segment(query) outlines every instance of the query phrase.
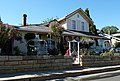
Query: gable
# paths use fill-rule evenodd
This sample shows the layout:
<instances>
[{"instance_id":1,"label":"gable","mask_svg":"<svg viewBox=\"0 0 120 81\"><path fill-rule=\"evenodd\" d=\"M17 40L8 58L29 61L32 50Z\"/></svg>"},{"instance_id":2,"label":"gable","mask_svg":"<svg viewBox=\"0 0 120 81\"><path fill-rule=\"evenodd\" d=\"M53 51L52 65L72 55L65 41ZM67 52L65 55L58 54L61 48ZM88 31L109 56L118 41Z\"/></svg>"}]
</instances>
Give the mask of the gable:
<instances>
[{"instance_id":1,"label":"gable","mask_svg":"<svg viewBox=\"0 0 120 81\"><path fill-rule=\"evenodd\" d=\"M59 20L60 23L64 23L66 20L67 19L79 13L83 19L84 18L89 24L93 25L94 22L87 16L81 8L80 8L76 10L66 16Z\"/></svg>"},{"instance_id":2,"label":"gable","mask_svg":"<svg viewBox=\"0 0 120 81\"><path fill-rule=\"evenodd\" d=\"M68 18L68 19L79 20L85 22L87 22L86 18L85 20L84 18L81 14L77 13L75 14Z\"/></svg>"},{"instance_id":3,"label":"gable","mask_svg":"<svg viewBox=\"0 0 120 81\"><path fill-rule=\"evenodd\" d=\"M88 23L92 25L94 23L84 12L80 7L79 9L78 9L75 11L67 15L66 18L67 19L78 13L82 16L80 17L83 17Z\"/></svg>"}]
</instances>

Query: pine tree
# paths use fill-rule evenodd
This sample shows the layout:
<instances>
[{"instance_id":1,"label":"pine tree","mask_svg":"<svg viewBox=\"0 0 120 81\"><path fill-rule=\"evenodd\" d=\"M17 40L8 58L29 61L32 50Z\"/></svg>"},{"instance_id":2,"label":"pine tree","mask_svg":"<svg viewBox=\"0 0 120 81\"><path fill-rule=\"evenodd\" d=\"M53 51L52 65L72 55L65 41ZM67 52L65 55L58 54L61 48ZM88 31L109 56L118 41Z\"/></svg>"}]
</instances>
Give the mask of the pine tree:
<instances>
[{"instance_id":1,"label":"pine tree","mask_svg":"<svg viewBox=\"0 0 120 81\"><path fill-rule=\"evenodd\" d=\"M89 9L87 7L85 10L85 14L90 18Z\"/></svg>"}]
</instances>

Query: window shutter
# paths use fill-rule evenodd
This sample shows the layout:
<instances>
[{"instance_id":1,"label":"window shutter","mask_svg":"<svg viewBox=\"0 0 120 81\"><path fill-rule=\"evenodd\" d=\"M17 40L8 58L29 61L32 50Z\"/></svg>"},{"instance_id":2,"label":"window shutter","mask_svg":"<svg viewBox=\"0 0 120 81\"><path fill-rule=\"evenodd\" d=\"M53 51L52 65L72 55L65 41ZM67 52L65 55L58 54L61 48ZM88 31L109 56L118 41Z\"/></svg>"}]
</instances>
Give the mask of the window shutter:
<instances>
[{"instance_id":1,"label":"window shutter","mask_svg":"<svg viewBox=\"0 0 120 81\"><path fill-rule=\"evenodd\" d=\"M85 29L85 27L84 22L81 22L81 31L84 31Z\"/></svg>"},{"instance_id":2,"label":"window shutter","mask_svg":"<svg viewBox=\"0 0 120 81\"><path fill-rule=\"evenodd\" d=\"M68 19L67 22L67 29L71 29L71 19Z\"/></svg>"},{"instance_id":3,"label":"window shutter","mask_svg":"<svg viewBox=\"0 0 120 81\"><path fill-rule=\"evenodd\" d=\"M80 20L77 20L77 30L81 31L81 29L80 22L81 24Z\"/></svg>"},{"instance_id":4,"label":"window shutter","mask_svg":"<svg viewBox=\"0 0 120 81\"><path fill-rule=\"evenodd\" d=\"M88 32L89 32L89 27L86 21L85 24L85 31Z\"/></svg>"}]
</instances>

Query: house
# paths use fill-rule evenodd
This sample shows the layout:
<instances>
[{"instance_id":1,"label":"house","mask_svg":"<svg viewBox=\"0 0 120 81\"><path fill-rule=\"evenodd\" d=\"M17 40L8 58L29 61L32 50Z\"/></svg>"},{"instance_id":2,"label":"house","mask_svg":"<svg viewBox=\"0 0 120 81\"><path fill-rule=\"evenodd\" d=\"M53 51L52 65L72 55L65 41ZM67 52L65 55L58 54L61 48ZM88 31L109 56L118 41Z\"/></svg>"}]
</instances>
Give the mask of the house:
<instances>
[{"instance_id":1,"label":"house","mask_svg":"<svg viewBox=\"0 0 120 81\"><path fill-rule=\"evenodd\" d=\"M80 40L80 37L83 36L97 39L101 41L103 41L99 43L104 47L104 40L102 40L106 38L105 37L96 35L89 33L89 27L91 24L92 26L94 22L90 19L92 18L89 18L81 8L80 8L76 10L62 18L58 20L58 24L59 22L65 29L63 33L64 42L67 41L65 42L71 41L75 39L76 40ZM38 35L39 35L37 39L39 39L47 41L49 47L50 45L50 47L54 44L54 41L54 40L50 40L52 39L51 38L49 34L50 31L49 24L32 24L28 25L26 24L27 20L27 16L25 13L23 16L23 26L19 26L15 28L20 32L18 33L21 33L22 40L20 41L15 40L14 43L14 47L18 47L21 52L25 54L26 53L28 52L28 41L26 41L25 37L31 37L29 36L33 37L34 40L35 38L35 36ZM26 35L29 33L31 35ZM34 37L33 35L31 34L34 34ZM95 44L94 46L96 46Z\"/></svg>"},{"instance_id":2,"label":"house","mask_svg":"<svg viewBox=\"0 0 120 81\"><path fill-rule=\"evenodd\" d=\"M89 18L81 8L80 8L76 10L71 13L60 19L59 20L59 21L66 30L75 33L73 34L69 36L70 35L64 36L64 38L68 37L67 38L69 37L70 39L72 35L73 38L72 39L73 41L75 37L79 38L79 40L81 36L83 36L93 38L98 40L98 45L100 45L96 47L96 43L93 48L98 48L100 50L105 49L104 40L107 38L93 34L92 35L89 31L89 27L94 24L94 23L91 18Z\"/></svg>"},{"instance_id":3,"label":"house","mask_svg":"<svg viewBox=\"0 0 120 81\"><path fill-rule=\"evenodd\" d=\"M110 44L111 42L111 47L115 47L115 43L120 42L120 34L118 33L114 34L110 34L112 35L106 34L105 34L107 38L111 39Z\"/></svg>"},{"instance_id":4,"label":"house","mask_svg":"<svg viewBox=\"0 0 120 81\"><path fill-rule=\"evenodd\" d=\"M120 42L120 33L115 33L117 34L112 34L112 44L114 47L116 42Z\"/></svg>"}]
</instances>

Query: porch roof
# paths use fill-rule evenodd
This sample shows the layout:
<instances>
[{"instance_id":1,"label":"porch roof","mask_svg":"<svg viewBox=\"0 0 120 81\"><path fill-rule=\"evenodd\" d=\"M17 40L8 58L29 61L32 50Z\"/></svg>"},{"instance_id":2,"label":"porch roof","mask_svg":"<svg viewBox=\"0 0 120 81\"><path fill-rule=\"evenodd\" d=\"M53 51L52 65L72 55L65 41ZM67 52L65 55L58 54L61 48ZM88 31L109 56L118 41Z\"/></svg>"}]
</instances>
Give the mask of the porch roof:
<instances>
[{"instance_id":1,"label":"porch roof","mask_svg":"<svg viewBox=\"0 0 120 81\"><path fill-rule=\"evenodd\" d=\"M90 37L100 39L104 39L108 40L108 38L101 36L92 34L88 32L79 31L71 30L64 30L66 31L62 34L67 34L75 36L83 36L88 37L92 38Z\"/></svg>"},{"instance_id":2,"label":"porch roof","mask_svg":"<svg viewBox=\"0 0 120 81\"><path fill-rule=\"evenodd\" d=\"M33 25L29 25L31 26L18 27L17 30L20 31L30 32L41 33L49 33L50 32L50 28L44 25L35 25L37 26ZM108 38L101 36L92 34L88 32L79 31L73 30L64 30L63 34L65 35L76 36L82 36L95 38L100 39L107 39L108 41Z\"/></svg>"}]
</instances>

